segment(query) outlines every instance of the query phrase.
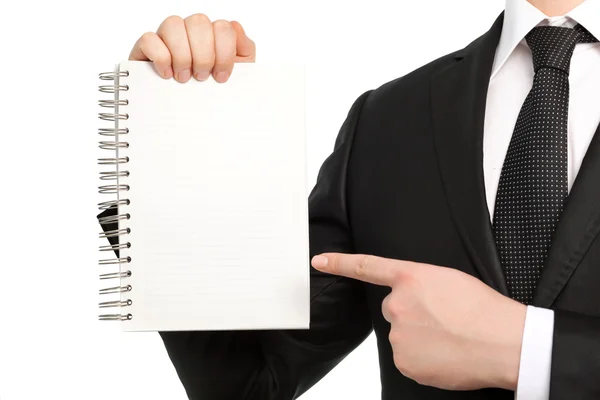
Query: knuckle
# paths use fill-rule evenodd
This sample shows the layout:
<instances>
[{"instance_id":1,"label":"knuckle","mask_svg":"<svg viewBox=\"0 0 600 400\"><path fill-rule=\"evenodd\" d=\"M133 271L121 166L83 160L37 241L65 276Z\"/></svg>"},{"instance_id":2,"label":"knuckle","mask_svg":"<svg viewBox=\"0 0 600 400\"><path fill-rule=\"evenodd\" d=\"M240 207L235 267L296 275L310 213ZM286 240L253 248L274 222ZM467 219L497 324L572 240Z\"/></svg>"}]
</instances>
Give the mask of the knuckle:
<instances>
[{"instance_id":1,"label":"knuckle","mask_svg":"<svg viewBox=\"0 0 600 400\"><path fill-rule=\"evenodd\" d=\"M398 344L405 339L399 330L395 330L394 332L390 332L390 341L395 344L392 346L393 350L393 357L394 365L401 374L410 379L422 385L429 385L434 377L434 370L425 365L419 360L414 358L414 353L404 346Z\"/></svg>"},{"instance_id":2,"label":"knuckle","mask_svg":"<svg viewBox=\"0 0 600 400\"><path fill-rule=\"evenodd\" d=\"M389 342L393 345L401 343L401 335L399 331L395 329L391 329L389 334L388 337Z\"/></svg>"},{"instance_id":3,"label":"knuckle","mask_svg":"<svg viewBox=\"0 0 600 400\"><path fill-rule=\"evenodd\" d=\"M171 63L171 59L170 56L166 55L162 55L155 57L156 58L152 61L156 64L159 65L167 65Z\"/></svg>"},{"instance_id":4,"label":"knuckle","mask_svg":"<svg viewBox=\"0 0 600 400\"><path fill-rule=\"evenodd\" d=\"M411 273L406 271L401 270L397 270L394 274L393 278L395 283L400 283L411 280Z\"/></svg>"},{"instance_id":5,"label":"knuckle","mask_svg":"<svg viewBox=\"0 0 600 400\"><path fill-rule=\"evenodd\" d=\"M405 362L405 358L400 355L396 353L395 352L393 358L395 367L405 376L410 377L406 374L408 374L407 363Z\"/></svg>"},{"instance_id":6,"label":"knuckle","mask_svg":"<svg viewBox=\"0 0 600 400\"><path fill-rule=\"evenodd\" d=\"M413 271L401 269L396 271L394 277L394 281L398 286L403 288L404 291L415 289L420 285L418 275Z\"/></svg>"},{"instance_id":7,"label":"knuckle","mask_svg":"<svg viewBox=\"0 0 600 400\"><path fill-rule=\"evenodd\" d=\"M207 55L208 56L194 56L193 62L193 66L194 70L208 70L213 68L214 64L214 57L211 57Z\"/></svg>"},{"instance_id":8,"label":"knuckle","mask_svg":"<svg viewBox=\"0 0 600 400\"><path fill-rule=\"evenodd\" d=\"M410 365L406 362L404 357L398 356L394 356L394 363L398 371L404 376L420 384L424 384L421 378L423 378L418 375L412 370Z\"/></svg>"},{"instance_id":9,"label":"knuckle","mask_svg":"<svg viewBox=\"0 0 600 400\"><path fill-rule=\"evenodd\" d=\"M221 61L214 64L213 71L216 74L221 72L225 72L229 74L231 74L233 70L233 63L225 62L222 59Z\"/></svg>"},{"instance_id":10,"label":"knuckle","mask_svg":"<svg viewBox=\"0 0 600 400\"><path fill-rule=\"evenodd\" d=\"M383 315L387 315L391 318L394 319L398 318L402 311L400 306L398 302L393 302L389 296L383 301L382 307Z\"/></svg>"},{"instance_id":11,"label":"knuckle","mask_svg":"<svg viewBox=\"0 0 600 400\"><path fill-rule=\"evenodd\" d=\"M176 64L183 66L189 67L191 65L192 61L192 57L189 51L181 51L181 49L174 49L172 50L173 54L173 63Z\"/></svg>"},{"instance_id":12,"label":"knuckle","mask_svg":"<svg viewBox=\"0 0 600 400\"><path fill-rule=\"evenodd\" d=\"M194 69L201 69L212 68L215 63L215 52L211 49L207 48L203 46L198 48L197 48L192 51L192 60Z\"/></svg>"},{"instance_id":13,"label":"knuckle","mask_svg":"<svg viewBox=\"0 0 600 400\"><path fill-rule=\"evenodd\" d=\"M180 16L176 15L171 15L164 20L162 24L163 27L168 29L169 28L177 27L181 25L183 23L183 19Z\"/></svg>"},{"instance_id":14,"label":"knuckle","mask_svg":"<svg viewBox=\"0 0 600 400\"><path fill-rule=\"evenodd\" d=\"M412 371L414 370L407 371L405 376L419 384L422 385L432 386L435 385L434 375L431 371L423 368L421 368L417 371L418 370Z\"/></svg>"},{"instance_id":15,"label":"knuckle","mask_svg":"<svg viewBox=\"0 0 600 400\"><path fill-rule=\"evenodd\" d=\"M233 31L233 27L229 21L221 19L217 20L216 19L213 23L214 29L221 32L229 31Z\"/></svg>"},{"instance_id":16,"label":"knuckle","mask_svg":"<svg viewBox=\"0 0 600 400\"><path fill-rule=\"evenodd\" d=\"M161 40L155 32L145 32L140 38L136 46L157 65L166 64L171 63L171 58L170 54L161 44Z\"/></svg>"},{"instance_id":17,"label":"knuckle","mask_svg":"<svg viewBox=\"0 0 600 400\"><path fill-rule=\"evenodd\" d=\"M357 276L361 276L366 274L370 265L372 261L372 257L368 255L367 255L360 257L357 261L355 268L355 272Z\"/></svg>"},{"instance_id":18,"label":"knuckle","mask_svg":"<svg viewBox=\"0 0 600 400\"><path fill-rule=\"evenodd\" d=\"M150 32L150 31L145 33L140 37L139 41L140 45L146 45L153 42L157 36L155 32Z\"/></svg>"},{"instance_id":19,"label":"knuckle","mask_svg":"<svg viewBox=\"0 0 600 400\"><path fill-rule=\"evenodd\" d=\"M197 24L210 23L210 19L204 14L200 13L196 13L187 17L185 20L186 23L193 24Z\"/></svg>"}]
</instances>

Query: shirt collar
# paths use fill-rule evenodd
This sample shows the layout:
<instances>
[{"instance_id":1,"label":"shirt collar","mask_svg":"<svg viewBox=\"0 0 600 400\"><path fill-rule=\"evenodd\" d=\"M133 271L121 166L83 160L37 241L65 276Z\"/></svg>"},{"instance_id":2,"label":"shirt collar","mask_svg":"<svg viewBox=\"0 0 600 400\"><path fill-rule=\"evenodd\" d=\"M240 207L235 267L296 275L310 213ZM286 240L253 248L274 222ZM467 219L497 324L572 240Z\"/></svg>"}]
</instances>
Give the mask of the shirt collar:
<instances>
[{"instance_id":1,"label":"shirt collar","mask_svg":"<svg viewBox=\"0 0 600 400\"><path fill-rule=\"evenodd\" d=\"M549 24L556 25L563 25L566 21L568 26L573 26L574 23L568 24L569 21L579 23L585 27L595 37L600 39L600 18L596 17L600 14L600 0L586 0L577 7L562 17L549 17L526 0L506 0L506 5L502 33L496 52L491 78L497 73L517 46L525 37L530 30L539 25Z\"/></svg>"}]
</instances>

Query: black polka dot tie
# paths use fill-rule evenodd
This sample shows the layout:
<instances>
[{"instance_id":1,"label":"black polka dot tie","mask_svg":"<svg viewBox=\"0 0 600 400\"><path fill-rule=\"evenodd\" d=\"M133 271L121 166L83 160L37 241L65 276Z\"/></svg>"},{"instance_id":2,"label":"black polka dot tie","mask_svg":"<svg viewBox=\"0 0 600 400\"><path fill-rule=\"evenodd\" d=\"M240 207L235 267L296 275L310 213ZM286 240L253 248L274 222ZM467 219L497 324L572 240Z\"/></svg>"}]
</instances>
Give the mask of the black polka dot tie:
<instances>
[{"instance_id":1,"label":"black polka dot tie","mask_svg":"<svg viewBox=\"0 0 600 400\"><path fill-rule=\"evenodd\" d=\"M496 243L509 290L512 298L524 304L531 304L535 288L548 253L557 224L568 194L567 133L569 94L569 73L572 54L577 44L596 42L596 38L578 24L574 29L550 26L535 27L525 38L532 52L535 75L533 85L520 111L502 169L495 204L493 226Z\"/></svg>"}]
</instances>

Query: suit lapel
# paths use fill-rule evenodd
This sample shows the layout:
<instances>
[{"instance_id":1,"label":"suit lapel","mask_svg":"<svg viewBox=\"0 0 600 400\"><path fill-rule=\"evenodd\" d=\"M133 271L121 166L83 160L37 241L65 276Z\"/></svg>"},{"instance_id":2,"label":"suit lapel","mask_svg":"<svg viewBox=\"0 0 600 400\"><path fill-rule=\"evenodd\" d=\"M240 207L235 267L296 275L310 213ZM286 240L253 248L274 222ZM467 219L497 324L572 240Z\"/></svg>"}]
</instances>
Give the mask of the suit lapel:
<instances>
[{"instance_id":1,"label":"suit lapel","mask_svg":"<svg viewBox=\"0 0 600 400\"><path fill-rule=\"evenodd\" d=\"M504 14L502 12L489 31L458 54L456 63L434 76L431 83L432 107L432 117L435 146L447 201L462 240L481 276L483 281L503 294L508 295L508 291L497 252L485 196L483 172L483 140L485 108L490 77L496 49L501 33Z\"/></svg>"},{"instance_id":2,"label":"suit lapel","mask_svg":"<svg viewBox=\"0 0 600 400\"><path fill-rule=\"evenodd\" d=\"M533 305L546 308L550 308L578 266L592 242L600 231L600 125L589 146L579 171L566 202L565 207L561 215L550 250L534 295Z\"/></svg>"}]
</instances>

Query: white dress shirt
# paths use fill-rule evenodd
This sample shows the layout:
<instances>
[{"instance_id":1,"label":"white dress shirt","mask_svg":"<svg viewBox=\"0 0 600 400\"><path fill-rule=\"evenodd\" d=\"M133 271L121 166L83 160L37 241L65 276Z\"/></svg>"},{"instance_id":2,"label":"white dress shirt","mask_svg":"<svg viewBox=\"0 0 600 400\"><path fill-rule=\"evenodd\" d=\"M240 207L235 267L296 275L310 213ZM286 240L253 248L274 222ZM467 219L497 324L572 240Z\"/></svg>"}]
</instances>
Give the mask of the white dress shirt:
<instances>
[{"instance_id":1,"label":"white dress shirt","mask_svg":"<svg viewBox=\"0 0 600 400\"><path fill-rule=\"evenodd\" d=\"M531 51L524 39L527 33L537 25L547 25L571 27L579 23L600 40L600 0L587 0L564 16L550 18L525 0L507 0L502 34L496 52L487 98L484 132L484 176L486 196L489 212L493 219L494 204L503 163L520 110L526 97L533 85L534 71ZM573 55L569 77L570 91L568 130L568 187L570 191L591 140L600 124L600 43L577 45ZM528 306L524 330L517 390L514 397L518 400L547 400L549 396L550 377L554 322L554 311Z\"/></svg>"}]
</instances>

